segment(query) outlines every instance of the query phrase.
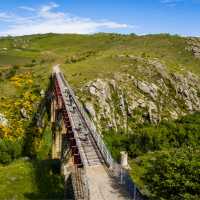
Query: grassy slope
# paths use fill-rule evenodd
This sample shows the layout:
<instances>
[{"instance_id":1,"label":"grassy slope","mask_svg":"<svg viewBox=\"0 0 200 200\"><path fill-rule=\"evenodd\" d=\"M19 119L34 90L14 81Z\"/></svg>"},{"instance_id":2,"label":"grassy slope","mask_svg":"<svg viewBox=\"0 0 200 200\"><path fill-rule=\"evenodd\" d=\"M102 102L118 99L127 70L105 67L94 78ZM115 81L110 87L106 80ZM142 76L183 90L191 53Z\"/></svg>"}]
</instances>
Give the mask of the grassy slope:
<instances>
[{"instance_id":1,"label":"grassy slope","mask_svg":"<svg viewBox=\"0 0 200 200\"><path fill-rule=\"evenodd\" d=\"M51 150L51 131L48 129L46 129L43 135L41 145L38 151L37 156L37 160L28 160L28 161L21 159L16 160L9 165L0 165L0 199L7 200L5 199L25 200L32 199L36 200L45 199L63 199L63 183L64 181L62 176L60 176L56 161L48 160L48 155Z\"/></svg>"},{"instance_id":2,"label":"grassy slope","mask_svg":"<svg viewBox=\"0 0 200 200\"><path fill-rule=\"evenodd\" d=\"M27 194L33 193L37 191L34 175L34 170L33 166L31 162L27 161L18 160L8 166L0 166L0 178L1 182L0 187L0 199L19 199L21 200L28 199L25 194L29 195Z\"/></svg>"},{"instance_id":3,"label":"grassy slope","mask_svg":"<svg viewBox=\"0 0 200 200\"><path fill-rule=\"evenodd\" d=\"M58 174L58 170L53 167L55 165L52 161L48 160L44 161L32 161L16 160L11 164L7 166L0 166L0 182L1 180L0 189L0 199L4 200L9 199L22 200L35 199L33 200L39 199L37 200L44 199L63 199L63 193L64 195L63 186L64 179ZM51 170L54 169L54 171Z\"/></svg>"},{"instance_id":4,"label":"grassy slope","mask_svg":"<svg viewBox=\"0 0 200 200\"><path fill-rule=\"evenodd\" d=\"M175 36L161 35L143 36L139 37L133 36L106 35L98 34L90 36L86 35L58 35L48 34L50 35L38 36L29 36L24 37L27 42L28 47L21 50L14 48L8 43L1 44L0 47L7 47L8 49L7 53L0 53L0 65L5 65L7 59L7 64L18 63L25 64L28 58L30 62L34 58L39 60L43 59L47 59L48 56L53 57L55 62L63 64L67 57L80 55L86 52L91 51L95 52L95 55L91 56L86 59L76 63L72 64L63 65L63 69L68 77L74 82L77 82L77 77L71 75L75 73L82 73L82 79L86 78L91 79L102 74L107 74L123 70L121 67L121 63L112 56L117 55L122 55L120 54L141 56L143 54L151 58L157 58L166 63L171 70L181 70L183 66L186 70L190 70L198 74L200 74L199 60L195 59L190 52L185 51L186 46L185 39ZM33 71L41 70L47 66L43 65ZM134 74L134 68L132 72Z\"/></svg>"},{"instance_id":5,"label":"grassy slope","mask_svg":"<svg viewBox=\"0 0 200 200\"><path fill-rule=\"evenodd\" d=\"M169 70L174 71L182 71L189 70L199 75L200 73L200 64L199 60L195 59L189 51L188 53L185 49L186 46L185 39L174 36L173 37L162 35L155 36L131 37L130 36L124 37L122 36L118 37L104 36L107 41L106 45L109 44L109 47L99 51L97 48L97 54L83 61L72 64L63 65L63 70L65 71L66 75L71 82L78 86L82 83L97 77L106 77L111 76L115 72L127 72L127 71L131 74L135 73L134 67L128 69L128 70L123 67L124 65L129 64L129 61L120 61L114 56L123 54L126 55L132 55L139 56L144 55L149 58L157 58L163 62L167 65ZM97 38L101 36L99 36L92 36ZM92 43L89 44L92 45Z\"/></svg>"}]
</instances>

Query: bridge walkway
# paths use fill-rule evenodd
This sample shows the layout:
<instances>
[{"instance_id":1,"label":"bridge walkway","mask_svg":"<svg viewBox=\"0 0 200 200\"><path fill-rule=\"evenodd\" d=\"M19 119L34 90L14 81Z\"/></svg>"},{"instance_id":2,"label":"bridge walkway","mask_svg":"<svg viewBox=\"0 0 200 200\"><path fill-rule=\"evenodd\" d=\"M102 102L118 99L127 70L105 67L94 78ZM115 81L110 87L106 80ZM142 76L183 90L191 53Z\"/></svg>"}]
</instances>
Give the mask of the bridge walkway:
<instances>
[{"instance_id":1,"label":"bridge walkway","mask_svg":"<svg viewBox=\"0 0 200 200\"><path fill-rule=\"evenodd\" d=\"M98 165L104 162L102 157L95 144L95 142L93 138L92 138L86 125L80 113L77 108L77 107L70 94L67 90L66 87L65 83L61 75L63 85L61 87L62 95L64 92L64 98L65 105L68 111L68 115L69 115L72 122L73 126L74 129L77 134L76 140L80 145L79 144L79 149L81 152L84 164L85 165L90 165L90 166L94 165Z\"/></svg>"}]
</instances>

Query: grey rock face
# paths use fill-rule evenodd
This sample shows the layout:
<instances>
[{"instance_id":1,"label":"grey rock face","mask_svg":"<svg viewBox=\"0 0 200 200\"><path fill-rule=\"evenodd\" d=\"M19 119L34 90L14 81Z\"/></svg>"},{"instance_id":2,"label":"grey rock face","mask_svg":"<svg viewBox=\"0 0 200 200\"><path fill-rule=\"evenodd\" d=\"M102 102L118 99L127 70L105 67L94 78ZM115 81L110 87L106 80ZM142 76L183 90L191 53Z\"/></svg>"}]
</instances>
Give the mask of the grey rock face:
<instances>
[{"instance_id":1,"label":"grey rock face","mask_svg":"<svg viewBox=\"0 0 200 200\"><path fill-rule=\"evenodd\" d=\"M85 108L87 112L89 112L90 115L94 118L96 118L96 113L92 103L88 102L87 102L83 105L85 105Z\"/></svg>"},{"instance_id":2,"label":"grey rock face","mask_svg":"<svg viewBox=\"0 0 200 200\"><path fill-rule=\"evenodd\" d=\"M200 58L200 39L198 38L192 37L194 38L189 38L188 41L188 45L190 45L186 48L189 52L190 50L196 58Z\"/></svg>"},{"instance_id":3,"label":"grey rock face","mask_svg":"<svg viewBox=\"0 0 200 200\"><path fill-rule=\"evenodd\" d=\"M0 113L0 125L5 126L9 125L8 124L8 121L4 115Z\"/></svg>"},{"instance_id":4,"label":"grey rock face","mask_svg":"<svg viewBox=\"0 0 200 200\"><path fill-rule=\"evenodd\" d=\"M156 85L151 83L149 83L145 82L138 80L134 82L137 87L143 92L149 95L152 99L156 100L157 94L157 89L158 89Z\"/></svg>"},{"instance_id":5,"label":"grey rock face","mask_svg":"<svg viewBox=\"0 0 200 200\"><path fill-rule=\"evenodd\" d=\"M87 90L85 91L89 93L89 95L96 101L92 101L99 107L98 112L95 110L93 105L91 105L92 102L88 103L88 101L85 106L87 108L91 115L96 116L92 119L96 122L97 127L101 128L100 125L99 121L105 121L106 118L107 122L107 127L112 127L117 128L116 123L113 111L113 109L112 105L109 104L111 100L111 89L110 87L111 85L115 87L115 81L113 80L105 80L97 79L96 81L88 83L83 90Z\"/></svg>"},{"instance_id":6,"label":"grey rock face","mask_svg":"<svg viewBox=\"0 0 200 200\"><path fill-rule=\"evenodd\" d=\"M20 111L21 116L26 119L29 119L29 117L26 110L24 109L26 108L21 108Z\"/></svg>"},{"instance_id":7,"label":"grey rock face","mask_svg":"<svg viewBox=\"0 0 200 200\"><path fill-rule=\"evenodd\" d=\"M158 109L155 103L150 101L149 104L148 108L149 118L152 123L158 123L160 121L160 117L159 114Z\"/></svg>"},{"instance_id":8,"label":"grey rock face","mask_svg":"<svg viewBox=\"0 0 200 200\"><path fill-rule=\"evenodd\" d=\"M164 119L166 120L171 118L175 119L184 114L196 111L200 111L200 78L191 72L179 73L173 73L168 71L166 66L157 59L146 60L144 65L139 64L135 73L139 75L120 73L115 73L112 79L98 79L92 82L89 82L82 90L86 95L91 97L91 100L86 106L97 125L98 128L103 129L108 128L113 128L116 130L122 129L126 130L130 130L131 123L134 124L141 123L148 120L153 123L157 123ZM137 59L135 56L119 56L120 59ZM140 61L144 60L142 57Z\"/></svg>"}]
</instances>

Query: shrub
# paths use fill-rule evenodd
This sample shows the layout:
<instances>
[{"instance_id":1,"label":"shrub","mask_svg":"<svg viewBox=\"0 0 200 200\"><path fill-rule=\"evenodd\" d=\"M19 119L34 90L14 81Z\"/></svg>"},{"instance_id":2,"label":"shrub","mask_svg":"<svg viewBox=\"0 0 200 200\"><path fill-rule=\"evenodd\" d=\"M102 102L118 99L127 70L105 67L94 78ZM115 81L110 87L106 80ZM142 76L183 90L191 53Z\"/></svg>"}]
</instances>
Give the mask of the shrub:
<instances>
[{"instance_id":1,"label":"shrub","mask_svg":"<svg viewBox=\"0 0 200 200\"><path fill-rule=\"evenodd\" d=\"M6 152L0 152L0 163L5 164L9 164L12 160L11 155L10 155Z\"/></svg>"},{"instance_id":2,"label":"shrub","mask_svg":"<svg viewBox=\"0 0 200 200\"><path fill-rule=\"evenodd\" d=\"M185 147L177 150L174 150L162 152L156 155L155 159L149 160L149 163L143 178L144 181L151 194L151 199L157 199L168 200L172 200L176 199L179 200L186 199L190 200L195 199L200 199L200 159L199 154L200 152L198 148L197 149L189 147Z\"/></svg>"},{"instance_id":3,"label":"shrub","mask_svg":"<svg viewBox=\"0 0 200 200\"><path fill-rule=\"evenodd\" d=\"M22 150L22 145L21 141L14 141L7 139L0 139L0 163L4 164L8 164L9 163L13 160L21 156Z\"/></svg>"},{"instance_id":4,"label":"shrub","mask_svg":"<svg viewBox=\"0 0 200 200\"><path fill-rule=\"evenodd\" d=\"M129 154L129 156L133 158L150 151L155 151L172 148L178 148L182 147L186 145L195 147L200 145L200 113L195 113L184 117L179 120L175 121L164 122L158 125L146 124L139 127L135 128L134 133L126 134L117 134L113 132L108 132L104 133L105 140L108 146L115 157L118 157L120 150L126 150Z\"/></svg>"},{"instance_id":5,"label":"shrub","mask_svg":"<svg viewBox=\"0 0 200 200\"><path fill-rule=\"evenodd\" d=\"M17 71L19 68L19 66L15 65L6 73L6 78L9 79L14 76L15 76Z\"/></svg>"}]
</instances>

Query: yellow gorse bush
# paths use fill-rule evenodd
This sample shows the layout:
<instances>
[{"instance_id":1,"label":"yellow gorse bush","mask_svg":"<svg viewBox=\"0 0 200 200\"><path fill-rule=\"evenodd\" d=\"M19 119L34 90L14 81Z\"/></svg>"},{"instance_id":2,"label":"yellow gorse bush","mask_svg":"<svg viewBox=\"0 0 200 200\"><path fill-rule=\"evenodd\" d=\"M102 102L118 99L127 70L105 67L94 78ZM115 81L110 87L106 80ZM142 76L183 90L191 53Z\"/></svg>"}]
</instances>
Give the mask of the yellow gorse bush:
<instances>
[{"instance_id":1,"label":"yellow gorse bush","mask_svg":"<svg viewBox=\"0 0 200 200\"><path fill-rule=\"evenodd\" d=\"M9 79L14 83L14 85L17 87L23 87L24 85L29 86L31 86L33 84L32 75L30 72L26 72L28 73L18 74Z\"/></svg>"},{"instance_id":2,"label":"yellow gorse bush","mask_svg":"<svg viewBox=\"0 0 200 200\"><path fill-rule=\"evenodd\" d=\"M9 80L14 84L14 86L18 88L20 87L20 92L23 90L22 94L18 97L14 99L9 98L5 98L5 99L1 101L1 109L4 110L3 114L5 115L9 122L7 126L0 125L0 138L4 138L4 137L12 139L20 138L25 136L25 126L27 119L24 119L20 114L20 109L25 109L27 114L31 118L34 109L34 105L39 101L39 96L38 96L32 92L31 88L33 86L34 82L32 79L32 74L29 72L25 73L16 75ZM31 86L31 87L27 87L27 86Z\"/></svg>"},{"instance_id":3,"label":"yellow gorse bush","mask_svg":"<svg viewBox=\"0 0 200 200\"><path fill-rule=\"evenodd\" d=\"M7 138L11 136L12 132L11 128L6 126L0 125L0 137L3 137L1 138L6 137L7 137Z\"/></svg>"}]
</instances>

